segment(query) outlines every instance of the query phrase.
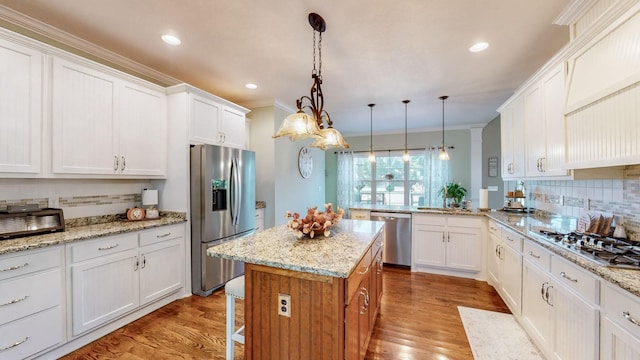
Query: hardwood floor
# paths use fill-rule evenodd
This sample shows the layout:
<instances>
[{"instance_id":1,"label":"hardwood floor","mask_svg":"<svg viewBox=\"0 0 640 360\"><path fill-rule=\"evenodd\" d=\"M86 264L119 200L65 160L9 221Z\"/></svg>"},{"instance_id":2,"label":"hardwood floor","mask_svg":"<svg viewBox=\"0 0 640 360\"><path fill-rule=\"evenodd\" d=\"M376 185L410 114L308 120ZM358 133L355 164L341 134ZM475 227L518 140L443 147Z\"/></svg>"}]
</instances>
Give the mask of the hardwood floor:
<instances>
[{"instance_id":1,"label":"hardwood floor","mask_svg":"<svg viewBox=\"0 0 640 360\"><path fill-rule=\"evenodd\" d=\"M385 267L384 278L384 294L380 313L368 349L366 359L440 360L473 359L456 306L463 306L508 313L508 309L494 289L486 283L472 280L436 275L413 273L406 269ZM225 300L224 291L220 290L206 298L194 296L176 301L62 358L63 359L225 359ZM237 301L238 323L242 322L242 303ZM236 359L243 359L242 345L236 345Z\"/></svg>"}]
</instances>

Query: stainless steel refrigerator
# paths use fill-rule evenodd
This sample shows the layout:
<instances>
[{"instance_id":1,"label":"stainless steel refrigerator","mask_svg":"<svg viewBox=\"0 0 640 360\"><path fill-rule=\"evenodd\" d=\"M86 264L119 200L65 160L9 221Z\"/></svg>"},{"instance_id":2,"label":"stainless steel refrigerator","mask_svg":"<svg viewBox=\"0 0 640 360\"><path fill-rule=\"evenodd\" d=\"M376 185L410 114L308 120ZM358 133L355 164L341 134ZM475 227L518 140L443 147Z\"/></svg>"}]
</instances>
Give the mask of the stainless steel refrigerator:
<instances>
[{"instance_id":1,"label":"stainless steel refrigerator","mask_svg":"<svg viewBox=\"0 0 640 360\"><path fill-rule=\"evenodd\" d=\"M192 276L192 293L206 297L230 280L244 273L244 263L207 256L206 251L209 247L244 236L255 233L255 152L212 145L192 145L191 150L191 169L190 173L191 201Z\"/></svg>"}]
</instances>

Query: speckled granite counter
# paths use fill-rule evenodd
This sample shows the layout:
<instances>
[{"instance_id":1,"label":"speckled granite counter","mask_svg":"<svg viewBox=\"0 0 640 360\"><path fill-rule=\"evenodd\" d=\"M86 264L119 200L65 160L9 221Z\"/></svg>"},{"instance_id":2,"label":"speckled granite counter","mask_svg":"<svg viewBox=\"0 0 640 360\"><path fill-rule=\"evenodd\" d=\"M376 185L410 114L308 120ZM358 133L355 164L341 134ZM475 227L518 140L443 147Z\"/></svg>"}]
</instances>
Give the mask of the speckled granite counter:
<instances>
[{"instance_id":1,"label":"speckled granite counter","mask_svg":"<svg viewBox=\"0 0 640 360\"><path fill-rule=\"evenodd\" d=\"M560 233L567 233L576 229L576 219L557 215L546 217L541 217L530 214L528 215L524 214L500 212L492 212L487 214L488 217L505 226L524 235L529 241L533 241L554 253L559 255L568 260L633 294L640 297L640 270L632 270L615 268L599 265L562 248L562 247L530 235L530 231L536 232L542 228L554 230Z\"/></svg>"},{"instance_id":2,"label":"speckled granite counter","mask_svg":"<svg viewBox=\"0 0 640 360\"><path fill-rule=\"evenodd\" d=\"M60 232L5 240L0 241L0 255L39 248L106 236L136 231L162 226L186 222L186 214L182 213L171 213L168 215L162 214L160 218L153 220L131 221L118 221L113 218L113 221L80 226L66 227L65 232ZM78 220L76 223L82 224L83 222Z\"/></svg>"},{"instance_id":3,"label":"speckled granite counter","mask_svg":"<svg viewBox=\"0 0 640 360\"><path fill-rule=\"evenodd\" d=\"M254 264L343 278L348 278L367 248L371 245L377 233L382 230L385 222L342 220L333 227L331 236L327 238L323 237L312 239L305 238L297 239L289 229L284 225L279 226L262 231L250 236L228 242L208 249L208 255L241 261Z\"/></svg>"},{"instance_id":4,"label":"speckled granite counter","mask_svg":"<svg viewBox=\"0 0 640 360\"><path fill-rule=\"evenodd\" d=\"M485 216L486 211L456 209L431 208L427 207L399 206L383 205L359 205L348 208L351 210L361 210L377 212L404 213L416 213L437 214L454 215L477 216Z\"/></svg>"}]
</instances>

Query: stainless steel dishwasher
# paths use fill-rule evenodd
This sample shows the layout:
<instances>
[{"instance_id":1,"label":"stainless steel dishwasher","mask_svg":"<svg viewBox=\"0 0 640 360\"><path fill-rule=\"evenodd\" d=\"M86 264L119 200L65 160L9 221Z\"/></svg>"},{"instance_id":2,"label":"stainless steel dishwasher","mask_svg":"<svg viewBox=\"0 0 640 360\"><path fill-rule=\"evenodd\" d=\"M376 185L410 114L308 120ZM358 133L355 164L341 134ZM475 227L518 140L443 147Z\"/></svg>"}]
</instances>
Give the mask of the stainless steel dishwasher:
<instances>
[{"instance_id":1,"label":"stainless steel dishwasher","mask_svg":"<svg viewBox=\"0 0 640 360\"><path fill-rule=\"evenodd\" d=\"M411 266L411 213L393 213L371 212L370 219L374 221L385 221L383 257L383 263L405 266Z\"/></svg>"}]
</instances>

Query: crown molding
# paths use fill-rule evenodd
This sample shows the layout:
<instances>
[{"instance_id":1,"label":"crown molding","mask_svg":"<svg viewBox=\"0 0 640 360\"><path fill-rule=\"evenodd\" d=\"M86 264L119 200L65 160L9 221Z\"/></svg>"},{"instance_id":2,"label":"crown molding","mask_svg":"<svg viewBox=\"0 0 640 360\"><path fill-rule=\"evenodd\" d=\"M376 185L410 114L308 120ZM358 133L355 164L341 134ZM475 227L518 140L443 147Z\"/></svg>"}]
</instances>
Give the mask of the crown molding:
<instances>
[{"instance_id":1,"label":"crown molding","mask_svg":"<svg viewBox=\"0 0 640 360\"><path fill-rule=\"evenodd\" d=\"M566 6L560 14L553 22L553 24L560 25L565 25L569 26L577 22L593 5L600 0L573 0Z\"/></svg>"},{"instance_id":2,"label":"crown molding","mask_svg":"<svg viewBox=\"0 0 640 360\"><path fill-rule=\"evenodd\" d=\"M167 86L183 83L184 82L134 61L116 53L96 45L43 22L18 12L0 4L0 21L3 21L16 27L16 29L10 29L26 36L47 43L56 47L61 47L58 45L64 45L65 50L85 57L89 55L97 61L107 65L114 64L122 68L122 70L136 76L141 76L160 85Z\"/></svg>"},{"instance_id":3,"label":"crown molding","mask_svg":"<svg viewBox=\"0 0 640 360\"><path fill-rule=\"evenodd\" d=\"M252 109L264 107L274 107L289 113L294 113L298 111L294 108L289 106L278 100L274 99L275 100L266 100L244 103L241 105L249 109Z\"/></svg>"}]
</instances>

